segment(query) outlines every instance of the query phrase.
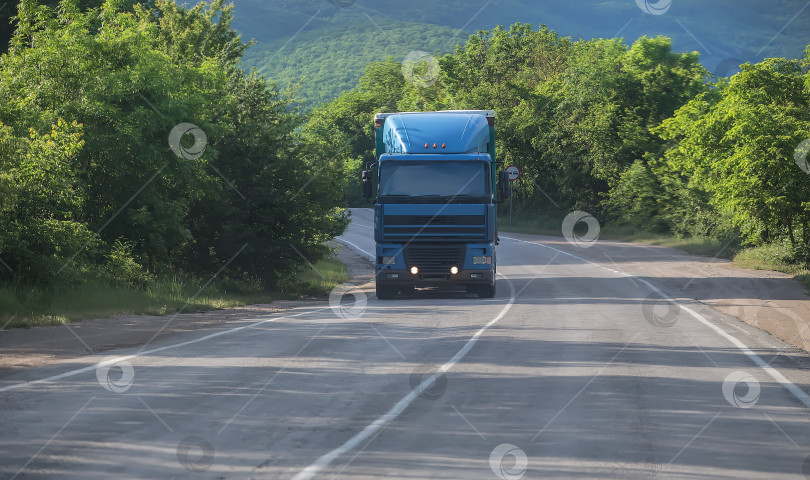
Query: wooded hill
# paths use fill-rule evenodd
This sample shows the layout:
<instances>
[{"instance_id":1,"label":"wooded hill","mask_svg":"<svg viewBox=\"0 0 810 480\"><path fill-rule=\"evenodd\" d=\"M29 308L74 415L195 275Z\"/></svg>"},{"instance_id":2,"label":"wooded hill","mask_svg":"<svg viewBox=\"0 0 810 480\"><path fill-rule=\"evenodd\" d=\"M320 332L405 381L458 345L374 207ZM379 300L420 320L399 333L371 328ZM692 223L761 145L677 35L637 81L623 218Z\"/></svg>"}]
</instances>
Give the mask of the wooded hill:
<instances>
[{"instance_id":1,"label":"wooded hill","mask_svg":"<svg viewBox=\"0 0 810 480\"><path fill-rule=\"evenodd\" d=\"M342 9L326 0L237 0L234 23L246 39L255 38L258 44L245 55L245 66L258 68L268 79L279 82L281 87L300 82L299 99L316 104L333 99L335 93L355 87L365 64L391 57L402 60L411 50L422 50L437 56L451 52L456 44L463 44L471 33L517 22L547 26L562 35L585 39L623 37L630 43L643 35L651 37L662 35L671 38L674 52L699 52L703 64L709 71L723 75L734 73L736 64L747 62L756 63L768 57L799 58L810 39L806 25L810 24L810 10L802 0L780 0L765 2L759 0L721 1L674 0L664 15L647 15L631 0L579 0L564 2L525 0L462 1L458 0L416 0L408 2L357 0Z\"/></svg>"}]
</instances>

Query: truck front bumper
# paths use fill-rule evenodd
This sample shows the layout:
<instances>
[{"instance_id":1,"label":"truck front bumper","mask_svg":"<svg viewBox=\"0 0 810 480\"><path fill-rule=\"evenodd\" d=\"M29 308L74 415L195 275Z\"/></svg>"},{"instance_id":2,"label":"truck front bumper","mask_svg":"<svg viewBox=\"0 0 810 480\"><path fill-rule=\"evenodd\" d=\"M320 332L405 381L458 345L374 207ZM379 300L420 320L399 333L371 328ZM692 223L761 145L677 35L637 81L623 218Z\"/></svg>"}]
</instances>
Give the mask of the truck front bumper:
<instances>
[{"instance_id":1,"label":"truck front bumper","mask_svg":"<svg viewBox=\"0 0 810 480\"><path fill-rule=\"evenodd\" d=\"M494 274L493 270L481 269L472 269L460 270L457 274L421 272L415 275L411 274L410 271L385 268L378 268L376 275L376 281L378 285L394 286L401 287L423 287L460 286L490 284L494 283Z\"/></svg>"}]
</instances>

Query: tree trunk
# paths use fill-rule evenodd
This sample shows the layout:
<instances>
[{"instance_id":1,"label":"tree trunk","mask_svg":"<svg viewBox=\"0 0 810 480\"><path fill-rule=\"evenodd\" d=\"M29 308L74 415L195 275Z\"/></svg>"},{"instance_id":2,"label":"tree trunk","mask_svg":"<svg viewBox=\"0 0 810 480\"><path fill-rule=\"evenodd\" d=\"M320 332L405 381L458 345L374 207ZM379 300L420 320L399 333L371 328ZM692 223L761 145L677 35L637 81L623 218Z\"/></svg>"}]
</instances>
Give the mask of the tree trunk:
<instances>
[{"instance_id":1,"label":"tree trunk","mask_svg":"<svg viewBox=\"0 0 810 480\"><path fill-rule=\"evenodd\" d=\"M789 217L786 221L788 229L789 237L791 244L792 249L795 250L796 248L796 242L793 229L793 223L791 218Z\"/></svg>"}]
</instances>

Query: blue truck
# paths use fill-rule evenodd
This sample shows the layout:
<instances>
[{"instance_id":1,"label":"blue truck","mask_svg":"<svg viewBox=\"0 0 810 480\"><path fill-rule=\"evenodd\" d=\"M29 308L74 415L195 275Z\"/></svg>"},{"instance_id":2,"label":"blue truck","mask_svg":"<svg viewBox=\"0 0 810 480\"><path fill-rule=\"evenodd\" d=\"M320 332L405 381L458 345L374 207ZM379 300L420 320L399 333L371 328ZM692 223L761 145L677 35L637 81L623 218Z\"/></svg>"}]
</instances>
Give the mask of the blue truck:
<instances>
[{"instance_id":1,"label":"blue truck","mask_svg":"<svg viewBox=\"0 0 810 480\"><path fill-rule=\"evenodd\" d=\"M508 196L508 179L504 171L496 173L494 111L478 110L454 110L430 112L379 113L374 116L376 146L376 163L366 166L362 174L364 196L374 200L374 231L376 246L376 297L389 300L400 294L412 294L416 288L433 287L462 288L483 298L492 298L496 291L496 246L497 242L496 205Z\"/></svg>"}]
</instances>

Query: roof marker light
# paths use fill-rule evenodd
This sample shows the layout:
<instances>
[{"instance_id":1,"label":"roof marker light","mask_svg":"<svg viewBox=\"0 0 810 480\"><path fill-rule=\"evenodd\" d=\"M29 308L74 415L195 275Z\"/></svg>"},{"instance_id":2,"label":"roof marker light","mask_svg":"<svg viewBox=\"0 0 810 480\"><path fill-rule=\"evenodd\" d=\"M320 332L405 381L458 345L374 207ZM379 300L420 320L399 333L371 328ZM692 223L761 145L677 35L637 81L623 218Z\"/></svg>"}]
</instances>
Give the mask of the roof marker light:
<instances>
[{"instance_id":1,"label":"roof marker light","mask_svg":"<svg viewBox=\"0 0 810 480\"><path fill-rule=\"evenodd\" d=\"M426 150L428 147L429 149L429 145L427 142L425 145Z\"/></svg>"},{"instance_id":2,"label":"roof marker light","mask_svg":"<svg viewBox=\"0 0 810 480\"><path fill-rule=\"evenodd\" d=\"M434 143L433 146L434 149L437 148L437 143Z\"/></svg>"},{"instance_id":3,"label":"roof marker light","mask_svg":"<svg viewBox=\"0 0 810 480\"><path fill-rule=\"evenodd\" d=\"M446 143L443 143L442 146L443 149L446 148Z\"/></svg>"}]
</instances>

